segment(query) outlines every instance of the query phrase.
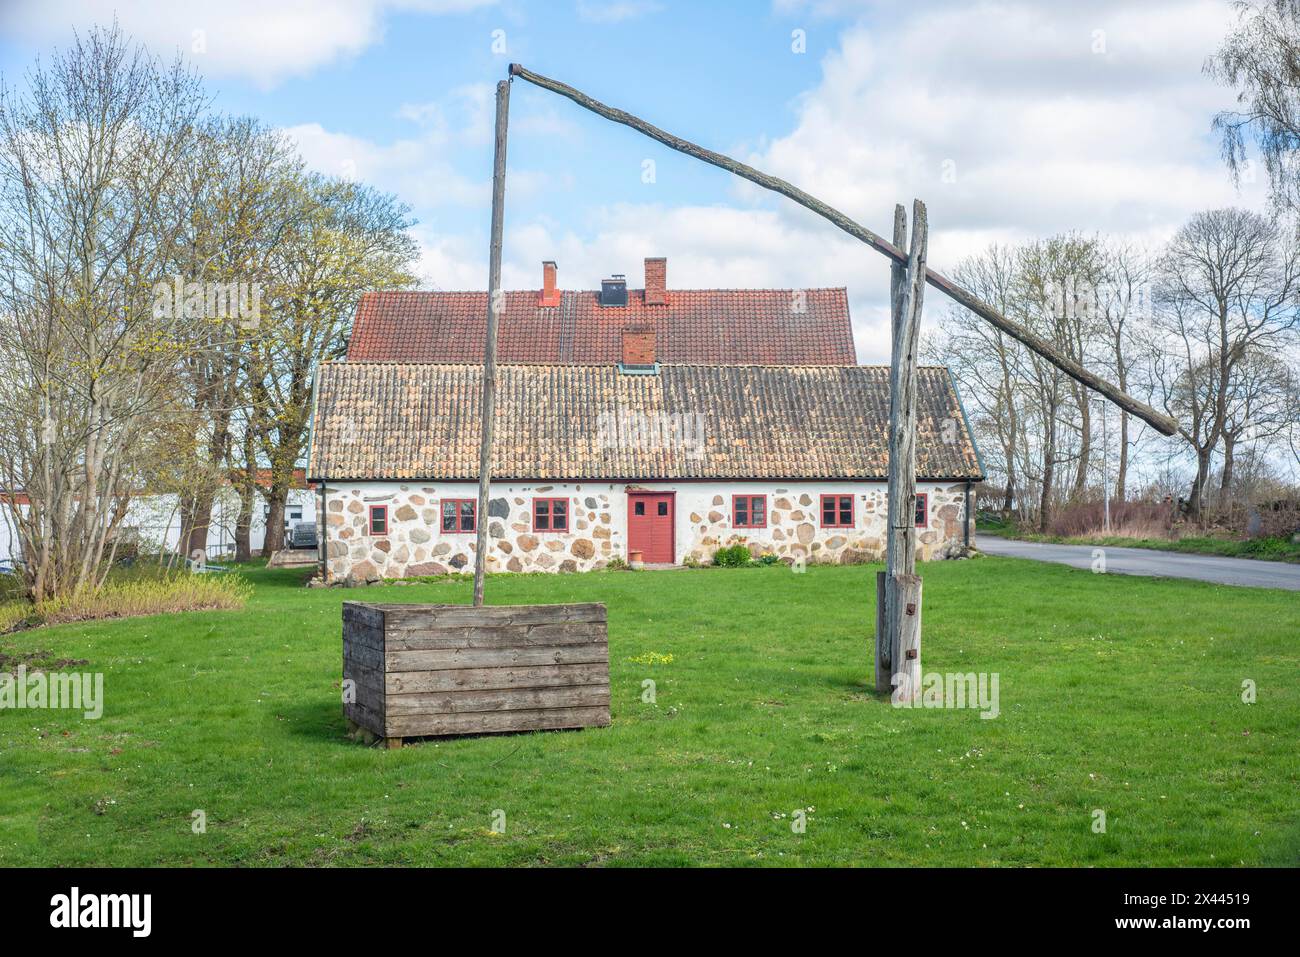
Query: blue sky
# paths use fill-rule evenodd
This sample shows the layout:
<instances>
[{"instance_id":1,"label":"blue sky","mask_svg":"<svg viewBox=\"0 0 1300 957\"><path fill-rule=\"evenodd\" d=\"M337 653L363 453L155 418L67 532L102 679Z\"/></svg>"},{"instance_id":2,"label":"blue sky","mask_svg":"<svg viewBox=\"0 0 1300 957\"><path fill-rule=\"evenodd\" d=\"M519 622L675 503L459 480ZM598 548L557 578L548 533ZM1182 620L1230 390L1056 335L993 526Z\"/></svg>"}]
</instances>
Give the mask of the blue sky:
<instances>
[{"instance_id":1,"label":"blue sky","mask_svg":"<svg viewBox=\"0 0 1300 957\"><path fill-rule=\"evenodd\" d=\"M991 242L1010 242L1065 230L1112 233L1154 247L1197 209L1232 204L1261 207L1263 183L1232 185L1208 126L1231 96L1202 77L1199 66L1221 38L1230 14L1222 0L1154 0L1138 5L1101 0L1086 7L1012 0L940 0L918 3L794 0L682 3L667 0L303 0L142 0L115 5L122 27L161 55L181 51L204 75L219 110L256 115L294 136L308 162L328 173L362 178L412 205L427 286L448 289L485 287L493 86L513 60L795 182L883 233L895 203L921 196L930 207L932 264L944 270ZM886 262L804 211L580 110L567 101L516 80L512 93L505 280L513 288L538 286L541 259L557 259L562 286L590 288L610 272L625 272L638 285L644 255L668 256L670 286L848 286L861 360L884 358ZM13 83L37 54L67 42L73 29L112 18L114 3L89 0L7 0L0 15L0 71Z\"/></svg>"}]
</instances>

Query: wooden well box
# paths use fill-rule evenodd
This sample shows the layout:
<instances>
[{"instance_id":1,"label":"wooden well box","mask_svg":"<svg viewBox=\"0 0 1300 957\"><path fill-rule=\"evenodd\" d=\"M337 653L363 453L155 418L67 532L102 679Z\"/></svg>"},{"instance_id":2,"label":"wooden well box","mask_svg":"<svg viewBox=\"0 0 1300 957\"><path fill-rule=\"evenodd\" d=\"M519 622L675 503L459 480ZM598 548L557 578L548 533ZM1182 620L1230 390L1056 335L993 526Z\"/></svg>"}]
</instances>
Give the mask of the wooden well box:
<instances>
[{"instance_id":1,"label":"wooden well box","mask_svg":"<svg viewBox=\"0 0 1300 957\"><path fill-rule=\"evenodd\" d=\"M409 737L607 726L611 723L606 608L600 603L510 606L343 603L343 677L353 683L345 696L344 713L351 722L386 740L390 748Z\"/></svg>"}]
</instances>

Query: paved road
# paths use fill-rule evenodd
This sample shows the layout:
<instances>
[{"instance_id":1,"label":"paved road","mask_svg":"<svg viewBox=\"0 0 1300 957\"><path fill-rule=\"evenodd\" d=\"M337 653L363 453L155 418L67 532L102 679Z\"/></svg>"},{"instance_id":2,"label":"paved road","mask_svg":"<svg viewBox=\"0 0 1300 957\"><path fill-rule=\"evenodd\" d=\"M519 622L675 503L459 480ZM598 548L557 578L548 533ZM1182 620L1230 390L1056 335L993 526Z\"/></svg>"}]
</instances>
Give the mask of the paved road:
<instances>
[{"instance_id":1,"label":"paved road","mask_svg":"<svg viewBox=\"0 0 1300 957\"><path fill-rule=\"evenodd\" d=\"M1188 578L1229 585L1300 590L1300 564L1106 546L1104 550L1106 572L1146 576ZM1092 569L1096 546L1048 544L1021 541L986 535L977 539L979 549L990 555L1020 558L1059 563L1082 569Z\"/></svg>"}]
</instances>

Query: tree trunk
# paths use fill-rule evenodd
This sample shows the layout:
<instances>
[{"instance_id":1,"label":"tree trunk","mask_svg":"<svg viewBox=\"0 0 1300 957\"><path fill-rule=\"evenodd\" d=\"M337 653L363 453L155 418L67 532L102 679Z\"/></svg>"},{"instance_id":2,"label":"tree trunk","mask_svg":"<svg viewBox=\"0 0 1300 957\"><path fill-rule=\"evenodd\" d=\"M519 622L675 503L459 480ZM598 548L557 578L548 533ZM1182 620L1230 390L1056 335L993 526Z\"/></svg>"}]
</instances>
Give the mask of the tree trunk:
<instances>
[{"instance_id":1,"label":"tree trunk","mask_svg":"<svg viewBox=\"0 0 1300 957\"><path fill-rule=\"evenodd\" d=\"M1210 447L1197 450L1197 470L1195 480L1186 503L1186 510L1191 517L1199 518L1201 514L1203 501L1203 491L1208 480L1211 451Z\"/></svg>"},{"instance_id":2,"label":"tree trunk","mask_svg":"<svg viewBox=\"0 0 1300 957\"><path fill-rule=\"evenodd\" d=\"M256 462L255 439L250 426L246 424L243 431L242 449L243 455L243 465L238 474L239 509L235 529L235 561L247 561L252 558L251 547L251 533L257 494L256 483L257 467Z\"/></svg>"},{"instance_id":3,"label":"tree trunk","mask_svg":"<svg viewBox=\"0 0 1300 957\"><path fill-rule=\"evenodd\" d=\"M1225 432L1224 441L1224 452L1223 465L1220 486L1220 491L1226 493L1230 490L1233 476L1234 464L1235 439Z\"/></svg>"},{"instance_id":4,"label":"tree trunk","mask_svg":"<svg viewBox=\"0 0 1300 957\"><path fill-rule=\"evenodd\" d=\"M1078 387L1077 392L1079 396L1077 403L1080 416L1080 427L1081 441L1077 466L1071 497L1074 501L1082 498L1087 483L1091 452L1091 413L1088 390Z\"/></svg>"},{"instance_id":5,"label":"tree trunk","mask_svg":"<svg viewBox=\"0 0 1300 957\"><path fill-rule=\"evenodd\" d=\"M199 551L206 557L208 534L211 523L214 496L211 488L205 488L197 494L193 502L188 516L189 522L188 533L184 539L186 556L192 556Z\"/></svg>"},{"instance_id":6,"label":"tree trunk","mask_svg":"<svg viewBox=\"0 0 1300 957\"><path fill-rule=\"evenodd\" d=\"M269 512L267 517L264 543L261 552L263 557L270 557L272 553L283 548L284 536L284 521L288 492L288 486L277 480L272 486L267 497Z\"/></svg>"},{"instance_id":7,"label":"tree trunk","mask_svg":"<svg viewBox=\"0 0 1300 957\"><path fill-rule=\"evenodd\" d=\"M1048 430L1046 440L1043 457L1043 470L1041 487L1039 517L1039 532L1046 534L1051 516L1051 502L1054 479L1054 470L1056 454L1056 439L1054 423ZM1054 422L1054 409L1050 418Z\"/></svg>"},{"instance_id":8,"label":"tree trunk","mask_svg":"<svg viewBox=\"0 0 1300 957\"><path fill-rule=\"evenodd\" d=\"M250 476L241 480L239 491L239 509L235 530L235 561L247 561L252 558L251 547L251 532L256 496L256 489Z\"/></svg>"}]
</instances>

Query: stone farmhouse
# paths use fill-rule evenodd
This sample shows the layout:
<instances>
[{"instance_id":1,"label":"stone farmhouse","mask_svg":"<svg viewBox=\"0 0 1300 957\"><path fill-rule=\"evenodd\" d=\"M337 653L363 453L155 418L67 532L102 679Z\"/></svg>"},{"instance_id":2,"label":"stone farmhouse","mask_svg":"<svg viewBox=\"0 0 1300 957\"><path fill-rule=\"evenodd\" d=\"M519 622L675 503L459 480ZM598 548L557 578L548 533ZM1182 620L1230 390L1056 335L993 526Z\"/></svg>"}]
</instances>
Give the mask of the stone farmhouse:
<instances>
[{"instance_id":1,"label":"stone farmhouse","mask_svg":"<svg viewBox=\"0 0 1300 957\"><path fill-rule=\"evenodd\" d=\"M646 259L644 289L629 289L621 275L604 281L600 290L560 290L554 263L544 263L542 289L507 293L500 321L493 477L486 516L476 514L486 292L386 292L367 294L359 303L346 360L322 364L317 370L307 479L317 488L323 578L331 583L473 571L478 522L488 522L487 570L524 572L597 570L616 558L653 564L708 563L718 547L740 544L790 563L880 561L885 546L889 367L856 365L846 290L670 290L665 259ZM973 535L973 486L984 474L954 383L944 367L921 368L918 401L918 559L944 558L968 545Z\"/></svg>"}]
</instances>

